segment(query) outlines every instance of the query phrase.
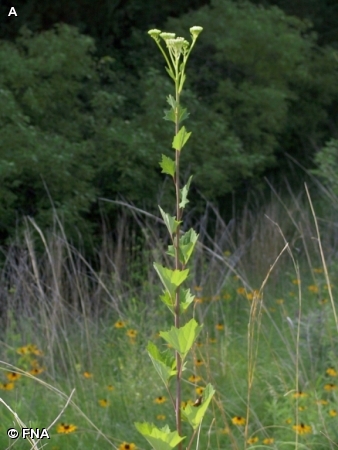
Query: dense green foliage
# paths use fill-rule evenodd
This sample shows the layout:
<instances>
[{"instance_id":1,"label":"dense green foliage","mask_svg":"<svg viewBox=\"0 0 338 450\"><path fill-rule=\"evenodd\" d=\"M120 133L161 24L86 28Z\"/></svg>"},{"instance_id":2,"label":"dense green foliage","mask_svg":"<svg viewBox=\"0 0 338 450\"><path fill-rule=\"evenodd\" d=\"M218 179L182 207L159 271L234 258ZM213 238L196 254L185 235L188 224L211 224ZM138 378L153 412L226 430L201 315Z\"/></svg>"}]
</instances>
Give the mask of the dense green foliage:
<instances>
[{"instance_id":1,"label":"dense green foliage","mask_svg":"<svg viewBox=\"0 0 338 450\"><path fill-rule=\"evenodd\" d=\"M184 182L192 172L196 174L192 187L192 206L200 195L220 203L245 182L256 188L264 175L284 176L288 169L285 153L289 153L307 168L315 167L314 155L337 133L338 77L334 32L329 40L320 35L321 23L315 19L316 34L307 18L313 17L304 10L298 10L285 0L278 5L301 18L287 16L282 10L267 3L264 8L249 1L173 2L159 9L155 1L144 4L136 0L129 2L102 2L97 14L84 2L44 3L37 14L34 0L16 5L18 18L7 18L0 43L0 138L0 171L2 178L0 193L0 238L2 242L15 234L15 226L25 214L34 217L43 228L52 223L53 207L64 221L71 238L76 239L79 231L86 241L99 232L102 210L112 222L115 213L111 204L99 202L100 197L114 199L119 195L141 207L152 209L160 196L164 207L169 203L162 192L158 157L161 153L170 155L173 150L161 143L170 141L172 132L167 122L160 123L157 119L166 106L163 94L170 81L163 74L163 64L149 43L145 31L151 27L171 28L181 35L195 22L206 29L199 47L191 58L187 88L181 102L191 111L192 151L183 155L182 164L189 169L181 175ZM314 1L325 19L331 10L329 3ZM73 25L55 25L58 21ZM0 13L7 16L3 5Z\"/></svg>"}]
</instances>

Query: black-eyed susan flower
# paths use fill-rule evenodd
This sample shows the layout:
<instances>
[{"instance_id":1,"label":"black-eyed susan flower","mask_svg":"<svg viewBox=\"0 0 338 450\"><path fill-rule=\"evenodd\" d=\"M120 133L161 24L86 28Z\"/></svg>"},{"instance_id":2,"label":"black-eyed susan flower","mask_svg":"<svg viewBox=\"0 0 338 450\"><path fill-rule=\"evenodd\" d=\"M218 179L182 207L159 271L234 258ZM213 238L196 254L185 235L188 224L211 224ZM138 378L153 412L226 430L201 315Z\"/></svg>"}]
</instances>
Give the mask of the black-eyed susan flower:
<instances>
[{"instance_id":1,"label":"black-eyed susan flower","mask_svg":"<svg viewBox=\"0 0 338 450\"><path fill-rule=\"evenodd\" d=\"M197 375L193 375L195 374L191 375L188 379L191 383L198 383L201 379L201 377Z\"/></svg>"},{"instance_id":2,"label":"black-eyed susan flower","mask_svg":"<svg viewBox=\"0 0 338 450\"><path fill-rule=\"evenodd\" d=\"M30 344L28 346L29 353L33 354L37 356L42 356L43 354L43 353L36 345Z\"/></svg>"},{"instance_id":3,"label":"black-eyed susan flower","mask_svg":"<svg viewBox=\"0 0 338 450\"><path fill-rule=\"evenodd\" d=\"M10 381L17 381L21 376L21 374L14 372L10 372L6 374L7 379Z\"/></svg>"},{"instance_id":4,"label":"black-eyed susan flower","mask_svg":"<svg viewBox=\"0 0 338 450\"><path fill-rule=\"evenodd\" d=\"M338 413L337 414L337 410L333 409L332 409L330 410L329 411L329 415L332 417L336 417Z\"/></svg>"},{"instance_id":5,"label":"black-eyed susan flower","mask_svg":"<svg viewBox=\"0 0 338 450\"><path fill-rule=\"evenodd\" d=\"M240 288L236 288L238 289L236 290L239 295L245 295L246 293L246 289L243 287L238 287Z\"/></svg>"},{"instance_id":6,"label":"black-eyed susan flower","mask_svg":"<svg viewBox=\"0 0 338 450\"><path fill-rule=\"evenodd\" d=\"M158 404L162 404L166 402L167 400L168 399L164 396L158 396L154 401L154 403Z\"/></svg>"},{"instance_id":7,"label":"black-eyed susan flower","mask_svg":"<svg viewBox=\"0 0 338 450\"><path fill-rule=\"evenodd\" d=\"M199 359L195 359L194 362L195 366L198 367L204 364L203 360Z\"/></svg>"},{"instance_id":8,"label":"black-eyed susan flower","mask_svg":"<svg viewBox=\"0 0 338 450\"><path fill-rule=\"evenodd\" d=\"M16 385L12 382L7 382L9 383L1 383L0 385L0 389L3 390L13 390L15 386Z\"/></svg>"},{"instance_id":9,"label":"black-eyed susan flower","mask_svg":"<svg viewBox=\"0 0 338 450\"><path fill-rule=\"evenodd\" d=\"M311 426L307 425L303 424L305 423L300 423L299 425L295 425L294 424L293 429L296 433L301 435L306 434L310 434L312 433L312 429Z\"/></svg>"},{"instance_id":10,"label":"black-eyed susan flower","mask_svg":"<svg viewBox=\"0 0 338 450\"><path fill-rule=\"evenodd\" d=\"M320 399L321 400L317 400L316 403L319 405L324 405L322 406L328 405L329 401L328 403L328 400Z\"/></svg>"},{"instance_id":11,"label":"black-eyed susan flower","mask_svg":"<svg viewBox=\"0 0 338 450\"><path fill-rule=\"evenodd\" d=\"M284 421L288 424L291 424L292 423L292 419L290 418L288 418Z\"/></svg>"},{"instance_id":12,"label":"black-eyed susan flower","mask_svg":"<svg viewBox=\"0 0 338 450\"><path fill-rule=\"evenodd\" d=\"M129 443L123 442L118 448L118 450L134 450L136 449L136 445L133 443Z\"/></svg>"},{"instance_id":13,"label":"black-eyed susan flower","mask_svg":"<svg viewBox=\"0 0 338 450\"><path fill-rule=\"evenodd\" d=\"M117 320L119 321L115 322L114 327L119 329L122 328L126 327L126 323L123 321L121 320Z\"/></svg>"},{"instance_id":14,"label":"black-eyed susan flower","mask_svg":"<svg viewBox=\"0 0 338 450\"><path fill-rule=\"evenodd\" d=\"M223 294L223 299L226 300L230 300L231 298L231 294L230 293L227 293Z\"/></svg>"},{"instance_id":15,"label":"black-eyed susan flower","mask_svg":"<svg viewBox=\"0 0 338 450\"><path fill-rule=\"evenodd\" d=\"M328 303L328 300L324 298L324 299L319 300L318 302L320 305L324 305L324 304Z\"/></svg>"},{"instance_id":16,"label":"black-eyed susan flower","mask_svg":"<svg viewBox=\"0 0 338 450\"><path fill-rule=\"evenodd\" d=\"M166 418L166 416L162 414L159 414L156 416L157 420L165 420Z\"/></svg>"},{"instance_id":17,"label":"black-eyed susan flower","mask_svg":"<svg viewBox=\"0 0 338 450\"><path fill-rule=\"evenodd\" d=\"M284 304L284 299L281 298L276 300L276 304L280 305Z\"/></svg>"},{"instance_id":18,"label":"black-eyed susan flower","mask_svg":"<svg viewBox=\"0 0 338 450\"><path fill-rule=\"evenodd\" d=\"M327 369L326 372L327 375L333 377L337 377L338 374L336 370L332 367L331 367Z\"/></svg>"},{"instance_id":19,"label":"black-eyed susan flower","mask_svg":"<svg viewBox=\"0 0 338 450\"><path fill-rule=\"evenodd\" d=\"M231 420L234 425L241 426L245 425L246 421L246 419L244 417L240 416L236 416L231 419Z\"/></svg>"},{"instance_id":20,"label":"black-eyed susan flower","mask_svg":"<svg viewBox=\"0 0 338 450\"><path fill-rule=\"evenodd\" d=\"M319 289L317 285L309 285L308 288L309 291L313 293L318 293L319 291Z\"/></svg>"},{"instance_id":21,"label":"black-eyed susan flower","mask_svg":"<svg viewBox=\"0 0 338 450\"><path fill-rule=\"evenodd\" d=\"M230 432L230 428L227 426L226 426L222 429L220 430L221 434L229 434Z\"/></svg>"},{"instance_id":22,"label":"black-eyed susan flower","mask_svg":"<svg viewBox=\"0 0 338 450\"><path fill-rule=\"evenodd\" d=\"M36 367L32 369L29 372L31 375L36 376L40 375L45 369L41 367Z\"/></svg>"},{"instance_id":23,"label":"black-eyed susan flower","mask_svg":"<svg viewBox=\"0 0 338 450\"><path fill-rule=\"evenodd\" d=\"M28 346L24 346L17 348L17 353L21 355L26 355L30 353L29 348Z\"/></svg>"},{"instance_id":24,"label":"black-eyed susan flower","mask_svg":"<svg viewBox=\"0 0 338 450\"><path fill-rule=\"evenodd\" d=\"M247 300L252 301L253 299L253 293L251 292L247 293L246 296Z\"/></svg>"},{"instance_id":25,"label":"black-eyed susan flower","mask_svg":"<svg viewBox=\"0 0 338 450\"><path fill-rule=\"evenodd\" d=\"M216 323L216 330L220 331L224 330L224 325L222 323L218 323L217 325Z\"/></svg>"},{"instance_id":26,"label":"black-eyed susan flower","mask_svg":"<svg viewBox=\"0 0 338 450\"><path fill-rule=\"evenodd\" d=\"M306 407L301 405L301 406L298 407L299 412L300 411L304 411L306 408Z\"/></svg>"},{"instance_id":27,"label":"black-eyed susan flower","mask_svg":"<svg viewBox=\"0 0 338 450\"><path fill-rule=\"evenodd\" d=\"M127 333L127 336L133 339L136 338L137 335L137 331L133 329L128 329L126 335Z\"/></svg>"},{"instance_id":28,"label":"black-eyed susan flower","mask_svg":"<svg viewBox=\"0 0 338 450\"><path fill-rule=\"evenodd\" d=\"M202 297L195 297L194 299L194 303L198 304L202 304L204 302L204 298Z\"/></svg>"},{"instance_id":29,"label":"black-eyed susan flower","mask_svg":"<svg viewBox=\"0 0 338 450\"><path fill-rule=\"evenodd\" d=\"M85 371L84 373L83 371L83 376L84 378L89 379L93 377L93 374L87 371Z\"/></svg>"},{"instance_id":30,"label":"black-eyed susan flower","mask_svg":"<svg viewBox=\"0 0 338 450\"><path fill-rule=\"evenodd\" d=\"M303 392L304 391L297 391L299 392L295 392L293 395L294 398L304 398L308 396L308 394Z\"/></svg>"},{"instance_id":31,"label":"black-eyed susan flower","mask_svg":"<svg viewBox=\"0 0 338 450\"><path fill-rule=\"evenodd\" d=\"M56 430L58 434L69 434L75 431L76 431L77 428L78 427L72 424L68 424L62 423L57 426L57 430Z\"/></svg>"},{"instance_id":32,"label":"black-eyed susan flower","mask_svg":"<svg viewBox=\"0 0 338 450\"><path fill-rule=\"evenodd\" d=\"M201 396L203 393L203 391L206 389L203 387L196 387L195 392L196 390L197 395Z\"/></svg>"},{"instance_id":33,"label":"black-eyed susan flower","mask_svg":"<svg viewBox=\"0 0 338 450\"><path fill-rule=\"evenodd\" d=\"M197 341L196 344L197 347L202 347L203 345L204 344L200 341Z\"/></svg>"},{"instance_id":34,"label":"black-eyed susan flower","mask_svg":"<svg viewBox=\"0 0 338 450\"><path fill-rule=\"evenodd\" d=\"M318 274L320 273L323 273L323 268L315 268L314 267L313 272Z\"/></svg>"},{"instance_id":35,"label":"black-eyed susan flower","mask_svg":"<svg viewBox=\"0 0 338 450\"><path fill-rule=\"evenodd\" d=\"M332 391L337 389L337 386L336 385L332 383L329 383L324 385L324 390L328 391Z\"/></svg>"},{"instance_id":36,"label":"black-eyed susan flower","mask_svg":"<svg viewBox=\"0 0 338 450\"><path fill-rule=\"evenodd\" d=\"M100 406L104 408L109 406L110 402L106 399L99 399L98 402Z\"/></svg>"},{"instance_id":37,"label":"black-eyed susan flower","mask_svg":"<svg viewBox=\"0 0 338 450\"><path fill-rule=\"evenodd\" d=\"M273 444L274 442L274 438L266 438L264 439L263 439L262 443L266 445Z\"/></svg>"},{"instance_id":38,"label":"black-eyed susan flower","mask_svg":"<svg viewBox=\"0 0 338 450\"><path fill-rule=\"evenodd\" d=\"M301 281L300 279L293 279L292 282L294 285L300 285Z\"/></svg>"},{"instance_id":39,"label":"black-eyed susan flower","mask_svg":"<svg viewBox=\"0 0 338 450\"><path fill-rule=\"evenodd\" d=\"M110 391L112 391L116 388L114 386L110 384L110 385L107 386L107 390Z\"/></svg>"},{"instance_id":40,"label":"black-eyed susan flower","mask_svg":"<svg viewBox=\"0 0 338 450\"><path fill-rule=\"evenodd\" d=\"M256 435L255 437L252 437L247 440L247 442L249 445L257 443L259 439Z\"/></svg>"}]
</instances>

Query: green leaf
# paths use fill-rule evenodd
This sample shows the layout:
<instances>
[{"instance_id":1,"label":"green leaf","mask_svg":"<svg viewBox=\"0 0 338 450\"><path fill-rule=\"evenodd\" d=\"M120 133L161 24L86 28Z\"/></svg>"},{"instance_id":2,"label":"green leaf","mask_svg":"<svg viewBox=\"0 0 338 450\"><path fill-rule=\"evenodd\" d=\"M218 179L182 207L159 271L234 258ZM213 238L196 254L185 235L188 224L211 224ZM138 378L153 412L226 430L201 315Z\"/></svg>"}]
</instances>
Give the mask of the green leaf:
<instances>
[{"instance_id":1,"label":"green leaf","mask_svg":"<svg viewBox=\"0 0 338 450\"><path fill-rule=\"evenodd\" d=\"M150 444L154 450L170 450L178 445L186 437L180 437L177 431L170 432L168 425L159 430L154 424L146 423L141 423L135 422L134 424L136 428L145 438Z\"/></svg>"},{"instance_id":2,"label":"green leaf","mask_svg":"<svg viewBox=\"0 0 338 450\"><path fill-rule=\"evenodd\" d=\"M173 140L172 147L173 148L178 151L182 151L181 150L188 140L191 134L191 132L187 132L184 125L182 127L179 131L175 136Z\"/></svg>"},{"instance_id":3,"label":"green leaf","mask_svg":"<svg viewBox=\"0 0 338 450\"><path fill-rule=\"evenodd\" d=\"M170 77L175 81L175 76L172 71L172 70L167 67L165 67L166 70Z\"/></svg>"},{"instance_id":4,"label":"green leaf","mask_svg":"<svg viewBox=\"0 0 338 450\"><path fill-rule=\"evenodd\" d=\"M192 178L192 176L190 176L186 185L180 190L181 196L181 201L179 205L180 208L185 208L186 204L190 202L189 201L187 198Z\"/></svg>"},{"instance_id":5,"label":"green leaf","mask_svg":"<svg viewBox=\"0 0 338 450\"><path fill-rule=\"evenodd\" d=\"M172 95L168 95L167 99L167 103L171 106L172 110L175 110L178 105L175 99Z\"/></svg>"},{"instance_id":6,"label":"green leaf","mask_svg":"<svg viewBox=\"0 0 338 450\"><path fill-rule=\"evenodd\" d=\"M160 352L156 345L151 342L148 342L147 350L150 357L157 372L165 385L167 385L169 379L177 374L177 370L175 370L176 366L176 361L169 349L162 352Z\"/></svg>"},{"instance_id":7,"label":"green leaf","mask_svg":"<svg viewBox=\"0 0 338 450\"><path fill-rule=\"evenodd\" d=\"M180 221L176 221L175 217L174 216L170 216L169 214L164 212L160 206L159 205L159 209L166 226L171 236L175 233L176 233L178 225L182 222Z\"/></svg>"},{"instance_id":8,"label":"green leaf","mask_svg":"<svg viewBox=\"0 0 338 450\"><path fill-rule=\"evenodd\" d=\"M194 430L200 425L202 421L206 411L215 392L215 390L211 384L208 384L203 392L201 405L195 407L192 405L187 405L182 411L182 415L190 424Z\"/></svg>"},{"instance_id":9,"label":"green leaf","mask_svg":"<svg viewBox=\"0 0 338 450\"><path fill-rule=\"evenodd\" d=\"M163 295L160 296L161 301L168 307L170 311L174 314L174 310L175 298L171 298L170 294L166 291L165 291Z\"/></svg>"},{"instance_id":10,"label":"green leaf","mask_svg":"<svg viewBox=\"0 0 338 450\"><path fill-rule=\"evenodd\" d=\"M190 289L186 289L188 290L184 290L180 291L180 311L181 313L186 311L186 310L193 301L195 297L196 296L192 295Z\"/></svg>"},{"instance_id":11,"label":"green leaf","mask_svg":"<svg viewBox=\"0 0 338 450\"><path fill-rule=\"evenodd\" d=\"M164 287L169 294L172 299L174 298L174 294L177 287L183 283L187 277L189 273L189 269L182 270L172 270L162 266L160 264L154 263L154 267L158 274Z\"/></svg>"},{"instance_id":12,"label":"green leaf","mask_svg":"<svg viewBox=\"0 0 338 450\"><path fill-rule=\"evenodd\" d=\"M179 242L179 259L181 263L185 265L189 260L192 254L197 241L198 237L197 233L192 229L190 229L180 237ZM169 245L168 248L167 254L175 258L175 249L173 245Z\"/></svg>"},{"instance_id":13,"label":"green leaf","mask_svg":"<svg viewBox=\"0 0 338 450\"><path fill-rule=\"evenodd\" d=\"M162 154L162 160L159 164L162 169L162 172L160 173L164 173L174 177L176 169L175 161L168 157Z\"/></svg>"},{"instance_id":14,"label":"green leaf","mask_svg":"<svg viewBox=\"0 0 338 450\"><path fill-rule=\"evenodd\" d=\"M178 351L182 359L184 359L194 343L204 325L198 325L195 319L191 319L187 324L180 328L172 327L170 331L164 332L160 331L160 336L164 339L177 351Z\"/></svg>"},{"instance_id":15,"label":"green leaf","mask_svg":"<svg viewBox=\"0 0 338 450\"><path fill-rule=\"evenodd\" d=\"M164 287L170 296L173 302L176 286L171 282L172 270L164 267L154 262L154 267L159 276L160 279Z\"/></svg>"},{"instance_id":16,"label":"green leaf","mask_svg":"<svg viewBox=\"0 0 338 450\"><path fill-rule=\"evenodd\" d=\"M180 288L180 312L181 314L185 312L189 306L193 301L195 297L195 296L191 294L190 289L185 290ZM172 299L167 291L165 291L165 293L161 296L160 297L161 301L168 307L172 314L176 313L175 312L174 305L175 307L175 298Z\"/></svg>"},{"instance_id":17,"label":"green leaf","mask_svg":"<svg viewBox=\"0 0 338 450\"><path fill-rule=\"evenodd\" d=\"M189 269L184 269L186 270L174 270L171 278L171 282L175 284L177 287L181 285L186 279L187 278L189 273Z\"/></svg>"},{"instance_id":18,"label":"green leaf","mask_svg":"<svg viewBox=\"0 0 338 450\"><path fill-rule=\"evenodd\" d=\"M178 124L182 123L182 122L188 118L190 114L188 113L186 108L182 108L180 105L178 108L178 112L177 116ZM176 123L176 120L175 109L172 109L168 110L164 110L165 115L164 118L166 120Z\"/></svg>"}]
</instances>

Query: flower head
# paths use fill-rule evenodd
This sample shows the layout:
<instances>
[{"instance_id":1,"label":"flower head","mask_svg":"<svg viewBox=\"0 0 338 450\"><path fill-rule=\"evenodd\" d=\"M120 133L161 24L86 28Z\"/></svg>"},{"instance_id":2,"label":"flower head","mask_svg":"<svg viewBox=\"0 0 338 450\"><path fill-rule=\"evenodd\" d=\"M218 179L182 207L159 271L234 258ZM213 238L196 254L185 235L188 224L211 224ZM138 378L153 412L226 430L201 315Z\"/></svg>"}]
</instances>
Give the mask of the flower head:
<instances>
[{"instance_id":1,"label":"flower head","mask_svg":"<svg viewBox=\"0 0 338 450\"><path fill-rule=\"evenodd\" d=\"M332 383L327 383L329 384L324 385L324 390L329 391L331 391L336 390L337 386L336 385Z\"/></svg>"},{"instance_id":2,"label":"flower head","mask_svg":"<svg viewBox=\"0 0 338 450\"><path fill-rule=\"evenodd\" d=\"M9 383L1 383L0 385L0 389L5 390L13 390L15 386L16 385L12 382L7 382Z\"/></svg>"},{"instance_id":3,"label":"flower head","mask_svg":"<svg viewBox=\"0 0 338 450\"><path fill-rule=\"evenodd\" d=\"M161 30L155 29L151 29L153 30L149 30L148 33L155 41L157 41L160 34L161 34Z\"/></svg>"},{"instance_id":4,"label":"flower head","mask_svg":"<svg viewBox=\"0 0 338 450\"><path fill-rule=\"evenodd\" d=\"M295 392L293 395L294 398L302 398L307 397L308 394L305 393L301 391L297 391L299 392Z\"/></svg>"},{"instance_id":5,"label":"flower head","mask_svg":"<svg viewBox=\"0 0 338 450\"><path fill-rule=\"evenodd\" d=\"M110 403L109 402L107 399L99 399L98 402L100 406L104 408L109 406Z\"/></svg>"},{"instance_id":6,"label":"flower head","mask_svg":"<svg viewBox=\"0 0 338 450\"><path fill-rule=\"evenodd\" d=\"M167 398L166 400L166 397L162 396L158 396L154 401L154 403L161 404L165 402L166 402Z\"/></svg>"},{"instance_id":7,"label":"flower head","mask_svg":"<svg viewBox=\"0 0 338 450\"><path fill-rule=\"evenodd\" d=\"M45 369L41 367L36 367L29 371L29 373L34 376L40 375L43 371L44 372Z\"/></svg>"},{"instance_id":8,"label":"flower head","mask_svg":"<svg viewBox=\"0 0 338 450\"><path fill-rule=\"evenodd\" d=\"M239 416L236 416L231 419L231 420L234 425L236 425L240 426L245 425L246 421L247 420L243 417Z\"/></svg>"},{"instance_id":9,"label":"flower head","mask_svg":"<svg viewBox=\"0 0 338 450\"><path fill-rule=\"evenodd\" d=\"M129 443L131 444L124 442L118 447L118 450L136 450L136 447L134 443Z\"/></svg>"},{"instance_id":10,"label":"flower head","mask_svg":"<svg viewBox=\"0 0 338 450\"><path fill-rule=\"evenodd\" d=\"M72 424L68 424L62 423L57 426L57 433L62 434L68 434L74 432L77 428L78 427Z\"/></svg>"},{"instance_id":11,"label":"flower head","mask_svg":"<svg viewBox=\"0 0 338 450\"><path fill-rule=\"evenodd\" d=\"M249 444L253 444L257 442L258 442L259 438L256 436L254 437L252 437L247 440L248 445Z\"/></svg>"},{"instance_id":12,"label":"flower head","mask_svg":"<svg viewBox=\"0 0 338 450\"><path fill-rule=\"evenodd\" d=\"M262 443L266 445L270 444L273 444L274 442L274 438L266 438L261 442L264 442Z\"/></svg>"},{"instance_id":13,"label":"flower head","mask_svg":"<svg viewBox=\"0 0 338 450\"><path fill-rule=\"evenodd\" d=\"M175 33L162 32L161 34L160 32L160 36L163 40L167 41L169 39L174 39L176 35L175 34Z\"/></svg>"},{"instance_id":14,"label":"flower head","mask_svg":"<svg viewBox=\"0 0 338 450\"><path fill-rule=\"evenodd\" d=\"M193 375L195 374L191 375L188 379L190 382L194 383L198 383L201 379L201 377L197 375Z\"/></svg>"},{"instance_id":15,"label":"flower head","mask_svg":"<svg viewBox=\"0 0 338 450\"><path fill-rule=\"evenodd\" d=\"M10 381L14 381L18 380L21 376L21 374L14 372L10 372L6 374L7 379Z\"/></svg>"},{"instance_id":16,"label":"flower head","mask_svg":"<svg viewBox=\"0 0 338 450\"><path fill-rule=\"evenodd\" d=\"M337 377L338 373L337 372L334 368L331 367L326 370L326 374L332 377Z\"/></svg>"},{"instance_id":17,"label":"flower head","mask_svg":"<svg viewBox=\"0 0 338 450\"><path fill-rule=\"evenodd\" d=\"M196 387L196 388L195 390L198 395L202 395L204 390L206 389L203 387Z\"/></svg>"},{"instance_id":18,"label":"flower head","mask_svg":"<svg viewBox=\"0 0 338 450\"><path fill-rule=\"evenodd\" d=\"M294 425L293 428L296 433L301 435L304 434L310 434L312 433L312 429L311 426L301 423L298 425Z\"/></svg>"},{"instance_id":19,"label":"flower head","mask_svg":"<svg viewBox=\"0 0 338 450\"><path fill-rule=\"evenodd\" d=\"M137 333L137 331L133 329L131 329L127 330L127 333L126 333L128 337L132 338L132 339L136 337Z\"/></svg>"},{"instance_id":20,"label":"flower head","mask_svg":"<svg viewBox=\"0 0 338 450\"><path fill-rule=\"evenodd\" d=\"M88 379L93 377L93 374L87 371L86 370L83 374L84 378Z\"/></svg>"},{"instance_id":21,"label":"flower head","mask_svg":"<svg viewBox=\"0 0 338 450\"><path fill-rule=\"evenodd\" d=\"M196 40L199 35L203 30L203 27L199 26L194 26L190 28L190 32L192 36L193 40Z\"/></svg>"}]
</instances>

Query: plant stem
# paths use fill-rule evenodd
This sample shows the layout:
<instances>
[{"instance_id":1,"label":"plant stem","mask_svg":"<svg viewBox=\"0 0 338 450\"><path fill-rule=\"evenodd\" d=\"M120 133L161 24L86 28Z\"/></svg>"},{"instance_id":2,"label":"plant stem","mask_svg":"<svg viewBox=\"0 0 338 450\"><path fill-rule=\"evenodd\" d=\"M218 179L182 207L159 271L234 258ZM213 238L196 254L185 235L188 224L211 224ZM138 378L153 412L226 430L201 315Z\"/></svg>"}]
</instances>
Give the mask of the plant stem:
<instances>
[{"instance_id":1,"label":"plant stem","mask_svg":"<svg viewBox=\"0 0 338 450\"><path fill-rule=\"evenodd\" d=\"M182 363L180 353L175 351L177 375L176 380L176 406L175 410L176 414L176 428L179 435L181 436L181 370ZM180 201L180 191L179 168L180 151L176 150L175 153L176 170L175 175L176 201L176 220L180 222L181 210L179 205ZM180 292L178 287L175 294L175 327L179 329L180 323ZM175 269L180 271L179 250L179 244L180 228L178 224L175 239L177 244L174 244L175 250ZM178 89L179 85L178 81L178 77L176 77L176 100L175 123L175 134L177 135L179 131L178 109L180 97ZM182 450L182 443L178 443L178 450Z\"/></svg>"}]
</instances>

